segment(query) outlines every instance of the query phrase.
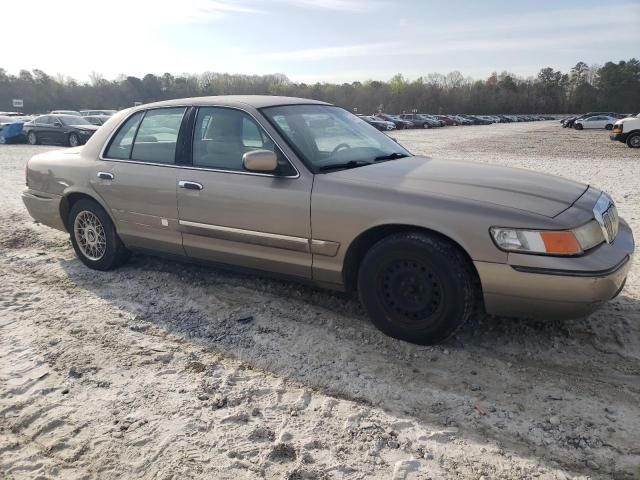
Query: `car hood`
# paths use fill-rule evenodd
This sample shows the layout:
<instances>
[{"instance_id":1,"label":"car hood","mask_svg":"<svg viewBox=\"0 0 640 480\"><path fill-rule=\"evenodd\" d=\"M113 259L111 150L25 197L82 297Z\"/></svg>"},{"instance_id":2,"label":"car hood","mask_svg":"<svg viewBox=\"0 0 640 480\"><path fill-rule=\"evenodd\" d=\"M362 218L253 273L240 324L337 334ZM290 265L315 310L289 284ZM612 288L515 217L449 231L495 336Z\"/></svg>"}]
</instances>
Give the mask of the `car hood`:
<instances>
[{"instance_id":1,"label":"car hood","mask_svg":"<svg viewBox=\"0 0 640 480\"><path fill-rule=\"evenodd\" d=\"M616 122L616 124L620 124L632 122L637 122L640 120L639 118L634 116L635 117L627 117L620 119L619 118Z\"/></svg>"},{"instance_id":2,"label":"car hood","mask_svg":"<svg viewBox=\"0 0 640 480\"><path fill-rule=\"evenodd\" d=\"M530 212L552 218L561 213L573 204L589 186L559 177L526 170L471 162L436 159L426 157L414 156L401 159L383 162L358 168L338 171L329 173L334 179L393 190L461 198L467 200L488 203Z\"/></svg>"}]
</instances>

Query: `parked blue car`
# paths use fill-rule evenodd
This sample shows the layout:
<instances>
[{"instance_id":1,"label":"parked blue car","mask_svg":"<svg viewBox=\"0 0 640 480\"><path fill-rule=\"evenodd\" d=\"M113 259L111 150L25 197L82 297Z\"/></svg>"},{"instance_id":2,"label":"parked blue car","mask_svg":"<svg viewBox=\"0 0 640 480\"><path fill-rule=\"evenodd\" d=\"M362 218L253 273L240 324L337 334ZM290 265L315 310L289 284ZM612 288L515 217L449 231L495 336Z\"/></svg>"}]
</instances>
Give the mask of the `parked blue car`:
<instances>
[{"instance_id":1,"label":"parked blue car","mask_svg":"<svg viewBox=\"0 0 640 480\"><path fill-rule=\"evenodd\" d=\"M14 143L18 143L26 141L25 134L24 136L23 129L24 121L20 120L21 121L12 121L4 122L0 123L0 144Z\"/></svg>"}]
</instances>

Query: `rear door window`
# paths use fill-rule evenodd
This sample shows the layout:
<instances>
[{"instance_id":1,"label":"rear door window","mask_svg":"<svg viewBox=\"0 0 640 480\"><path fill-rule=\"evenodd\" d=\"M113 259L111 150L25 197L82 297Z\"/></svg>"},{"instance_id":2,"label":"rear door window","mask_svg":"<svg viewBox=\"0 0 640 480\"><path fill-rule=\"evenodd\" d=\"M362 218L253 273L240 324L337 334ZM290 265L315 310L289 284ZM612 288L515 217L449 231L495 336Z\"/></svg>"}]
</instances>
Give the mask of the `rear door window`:
<instances>
[{"instance_id":1,"label":"rear door window","mask_svg":"<svg viewBox=\"0 0 640 480\"><path fill-rule=\"evenodd\" d=\"M186 108L182 107L168 108L137 112L133 115L122 125L117 133L113 138L105 154L105 158L142 161L146 162L171 164L175 163L175 156L178 134Z\"/></svg>"},{"instance_id":2,"label":"rear door window","mask_svg":"<svg viewBox=\"0 0 640 480\"><path fill-rule=\"evenodd\" d=\"M172 164L175 163L175 155L178 135L182 121L186 108L182 107L176 108L165 108L147 111L138 129L131 154L131 160L143 161L147 162Z\"/></svg>"}]
</instances>

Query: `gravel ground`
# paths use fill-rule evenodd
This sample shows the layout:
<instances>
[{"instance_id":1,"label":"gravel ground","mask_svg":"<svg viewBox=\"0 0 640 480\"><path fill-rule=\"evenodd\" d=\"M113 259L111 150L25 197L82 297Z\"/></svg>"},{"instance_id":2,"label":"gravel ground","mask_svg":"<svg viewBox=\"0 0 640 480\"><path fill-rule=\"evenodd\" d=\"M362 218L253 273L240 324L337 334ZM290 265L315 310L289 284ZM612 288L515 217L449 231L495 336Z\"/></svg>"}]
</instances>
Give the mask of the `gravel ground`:
<instances>
[{"instance_id":1,"label":"gravel ground","mask_svg":"<svg viewBox=\"0 0 640 480\"><path fill-rule=\"evenodd\" d=\"M67 236L32 222L20 200L26 159L52 147L0 146L0 398L0 477L11 479L85 478L348 479L491 479L640 478L640 269L636 260L623 293L590 318L560 323L494 318L473 321L443 346L421 347L387 338L371 326L354 298L285 282L239 275L142 256L115 272L99 273L87 269L75 258ZM516 166L562 175L596 185L611 193L634 230L640 232L640 152L609 141L605 132L563 130L556 121L399 132L393 135L415 153Z\"/></svg>"}]
</instances>

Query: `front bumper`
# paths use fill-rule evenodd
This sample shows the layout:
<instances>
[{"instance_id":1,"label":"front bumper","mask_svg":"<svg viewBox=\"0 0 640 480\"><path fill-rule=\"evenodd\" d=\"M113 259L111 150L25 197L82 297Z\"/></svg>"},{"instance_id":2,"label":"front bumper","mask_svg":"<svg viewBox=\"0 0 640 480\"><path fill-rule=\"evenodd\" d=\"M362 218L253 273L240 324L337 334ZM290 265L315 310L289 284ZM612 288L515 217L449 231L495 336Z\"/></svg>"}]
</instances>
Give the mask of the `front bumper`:
<instances>
[{"instance_id":1,"label":"front bumper","mask_svg":"<svg viewBox=\"0 0 640 480\"><path fill-rule=\"evenodd\" d=\"M22 194L22 199L29 213L34 220L48 226L59 230L66 231L66 227L62 221L60 209L60 204L62 197L52 194L35 191L30 189L25 189Z\"/></svg>"},{"instance_id":2,"label":"front bumper","mask_svg":"<svg viewBox=\"0 0 640 480\"><path fill-rule=\"evenodd\" d=\"M623 133L613 133L615 134L611 134L609 138L613 141L626 142L627 136L627 134Z\"/></svg>"},{"instance_id":3,"label":"front bumper","mask_svg":"<svg viewBox=\"0 0 640 480\"><path fill-rule=\"evenodd\" d=\"M507 264L480 262L474 262L482 284L486 312L495 315L531 318L556 319L567 319L587 316L619 293L623 287L632 264L635 245L631 230L627 224L621 220L619 233L613 244L603 244L581 257L565 258L538 256L510 255ZM524 257L536 258L527 265L522 265Z\"/></svg>"}]
</instances>

